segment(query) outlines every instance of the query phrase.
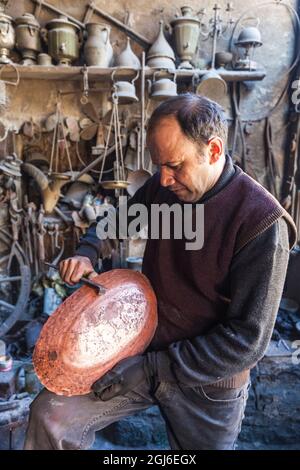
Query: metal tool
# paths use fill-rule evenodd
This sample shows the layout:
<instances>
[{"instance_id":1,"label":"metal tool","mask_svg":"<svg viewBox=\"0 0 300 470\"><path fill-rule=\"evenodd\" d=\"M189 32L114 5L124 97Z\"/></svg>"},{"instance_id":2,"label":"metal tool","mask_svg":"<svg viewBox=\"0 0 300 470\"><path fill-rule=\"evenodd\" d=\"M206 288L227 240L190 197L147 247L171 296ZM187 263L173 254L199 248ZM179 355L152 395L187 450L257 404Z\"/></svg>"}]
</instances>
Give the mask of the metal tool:
<instances>
[{"instance_id":1,"label":"metal tool","mask_svg":"<svg viewBox=\"0 0 300 470\"><path fill-rule=\"evenodd\" d=\"M98 295L103 294L106 292L106 288L103 285L96 283L89 279L82 277L81 280L82 283L96 289L98 293ZM46 262L44 262L44 264L56 270L60 269L56 265Z\"/></svg>"}]
</instances>

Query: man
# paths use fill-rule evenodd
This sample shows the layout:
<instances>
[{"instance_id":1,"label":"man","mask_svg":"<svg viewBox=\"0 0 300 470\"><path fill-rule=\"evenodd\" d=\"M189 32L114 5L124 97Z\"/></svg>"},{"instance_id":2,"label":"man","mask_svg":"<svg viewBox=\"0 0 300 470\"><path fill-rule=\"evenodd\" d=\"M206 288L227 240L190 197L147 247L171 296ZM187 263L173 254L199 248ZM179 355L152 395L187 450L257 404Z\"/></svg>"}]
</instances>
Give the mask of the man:
<instances>
[{"instance_id":1,"label":"man","mask_svg":"<svg viewBox=\"0 0 300 470\"><path fill-rule=\"evenodd\" d=\"M84 449L92 445L95 432L124 417L157 403L165 420L171 449L233 449L240 430L246 404L250 369L262 358L270 340L283 288L288 261L289 249L295 242L296 232L292 219L269 193L232 163L231 158L224 153L227 136L227 121L219 105L205 98L190 94L184 94L166 101L154 111L148 126L147 142L153 162L161 169L135 195L129 203L140 202L150 208L153 203L191 204L195 211L197 204L204 204L204 244L200 250L186 250L185 239L148 239L142 268L155 290L158 302L158 327L152 342L145 354L123 360L93 385L93 394L77 397L60 397L44 390L33 402L25 449ZM93 225L82 239L75 257L63 261L60 266L61 277L69 284L75 284L84 276L93 276L95 264L102 248Z\"/></svg>"}]
</instances>

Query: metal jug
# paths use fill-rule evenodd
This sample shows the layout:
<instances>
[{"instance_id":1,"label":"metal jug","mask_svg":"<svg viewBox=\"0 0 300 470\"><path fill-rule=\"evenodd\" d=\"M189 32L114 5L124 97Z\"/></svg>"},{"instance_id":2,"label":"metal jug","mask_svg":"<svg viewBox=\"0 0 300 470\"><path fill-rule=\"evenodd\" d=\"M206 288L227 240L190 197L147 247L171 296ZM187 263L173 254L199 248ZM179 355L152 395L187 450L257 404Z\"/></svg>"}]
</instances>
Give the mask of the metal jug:
<instances>
[{"instance_id":1,"label":"metal jug","mask_svg":"<svg viewBox=\"0 0 300 470\"><path fill-rule=\"evenodd\" d=\"M40 30L40 26L33 14L26 13L15 20L16 24L16 46L20 51L22 55L22 65L31 65L36 63L37 59L37 54L41 51Z\"/></svg>"},{"instance_id":2,"label":"metal jug","mask_svg":"<svg viewBox=\"0 0 300 470\"><path fill-rule=\"evenodd\" d=\"M88 37L85 43L84 48L85 61L88 66L110 67L113 56L113 51L109 38L111 29L109 25L100 23L89 23L86 25Z\"/></svg>"}]
</instances>

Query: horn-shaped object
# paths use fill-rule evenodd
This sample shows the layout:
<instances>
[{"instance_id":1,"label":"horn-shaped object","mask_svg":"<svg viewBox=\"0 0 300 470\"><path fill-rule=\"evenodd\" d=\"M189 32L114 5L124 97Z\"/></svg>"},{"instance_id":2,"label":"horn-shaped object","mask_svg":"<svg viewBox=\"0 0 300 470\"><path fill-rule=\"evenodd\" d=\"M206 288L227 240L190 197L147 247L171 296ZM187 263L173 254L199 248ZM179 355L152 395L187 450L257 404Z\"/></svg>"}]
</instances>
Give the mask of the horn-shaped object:
<instances>
[{"instance_id":1,"label":"horn-shaped object","mask_svg":"<svg viewBox=\"0 0 300 470\"><path fill-rule=\"evenodd\" d=\"M66 172L67 173L58 174L52 173L50 180L40 169L29 163L22 163L22 169L36 181L42 194L43 204L46 214L52 213L61 195L61 188L66 184L70 182L72 178L72 176ZM92 178L88 175L82 175L78 181L88 182L90 185L93 181ZM76 177L76 172L73 172L73 176Z\"/></svg>"}]
</instances>

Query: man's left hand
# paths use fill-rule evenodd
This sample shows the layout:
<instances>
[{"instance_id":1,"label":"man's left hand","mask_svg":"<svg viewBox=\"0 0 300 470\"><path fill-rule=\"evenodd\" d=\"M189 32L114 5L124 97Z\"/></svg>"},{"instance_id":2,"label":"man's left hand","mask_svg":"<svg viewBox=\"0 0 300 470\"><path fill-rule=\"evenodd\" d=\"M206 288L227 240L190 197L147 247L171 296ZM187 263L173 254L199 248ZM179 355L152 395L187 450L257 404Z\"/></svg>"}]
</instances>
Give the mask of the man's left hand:
<instances>
[{"instance_id":1,"label":"man's left hand","mask_svg":"<svg viewBox=\"0 0 300 470\"><path fill-rule=\"evenodd\" d=\"M107 401L116 396L125 394L129 391L132 390L143 381L147 380L147 378L144 369L144 363L145 357L140 355L136 356L130 357L121 361L111 370L93 384L92 389L97 397L103 401Z\"/></svg>"}]
</instances>

